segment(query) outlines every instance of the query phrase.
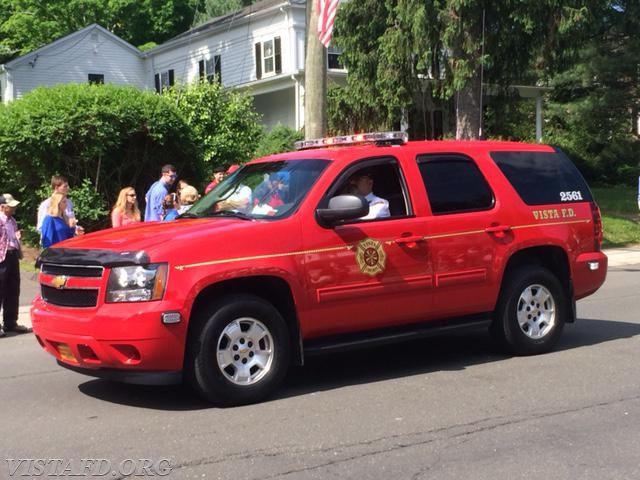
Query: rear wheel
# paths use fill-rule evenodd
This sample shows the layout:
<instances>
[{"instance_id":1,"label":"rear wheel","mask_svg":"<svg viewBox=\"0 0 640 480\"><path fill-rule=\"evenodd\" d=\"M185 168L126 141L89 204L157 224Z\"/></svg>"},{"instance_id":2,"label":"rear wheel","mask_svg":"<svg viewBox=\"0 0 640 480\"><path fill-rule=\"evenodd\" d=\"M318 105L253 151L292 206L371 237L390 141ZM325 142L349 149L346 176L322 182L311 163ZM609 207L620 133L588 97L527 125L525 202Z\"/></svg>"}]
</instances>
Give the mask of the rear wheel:
<instances>
[{"instance_id":1,"label":"rear wheel","mask_svg":"<svg viewBox=\"0 0 640 480\"><path fill-rule=\"evenodd\" d=\"M505 275L503 287L491 328L491 332L495 339L509 352L518 355L529 355L547 352L555 345L563 329L569 306L566 291L553 273L543 267L527 265Z\"/></svg>"},{"instance_id":2,"label":"rear wheel","mask_svg":"<svg viewBox=\"0 0 640 480\"><path fill-rule=\"evenodd\" d=\"M230 297L211 306L199 320L199 327L190 334L186 366L191 384L198 393L206 399L219 406L232 406L258 402L274 391L284 377L288 368L290 356L290 347L288 331L282 316L271 304L257 297L244 295Z\"/></svg>"}]
</instances>

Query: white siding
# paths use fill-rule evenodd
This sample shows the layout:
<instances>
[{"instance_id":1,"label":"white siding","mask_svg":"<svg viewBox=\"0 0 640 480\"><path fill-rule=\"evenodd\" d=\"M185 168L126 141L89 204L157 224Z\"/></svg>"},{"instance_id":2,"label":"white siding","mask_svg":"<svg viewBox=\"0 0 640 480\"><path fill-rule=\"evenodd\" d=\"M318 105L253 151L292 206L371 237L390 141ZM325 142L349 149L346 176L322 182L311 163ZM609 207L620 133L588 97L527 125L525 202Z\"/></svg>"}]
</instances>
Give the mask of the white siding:
<instances>
[{"instance_id":1,"label":"white siding","mask_svg":"<svg viewBox=\"0 0 640 480\"><path fill-rule=\"evenodd\" d=\"M135 52L99 30L89 30L80 38L71 37L65 41L59 43L55 49L47 49L33 57L27 62L22 62L14 66L11 73L14 87L13 99L18 98L37 87L68 83L88 83L88 74L104 74L104 82L122 85L130 85L145 89L149 82L145 75L144 62Z\"/></svg>"},{"instance_id":2,"label":"white siding","mask_svg":"<svg viewBox=\"0 0 640 480\"><path fill-rule=\"evenodd\" d=\"M282 71L280 76L289 76L300 68L298 49L300 44L296 40L298 36L297 30L304 29L304 21L301 26L297 18L295 23L291 17L292 11L289 8L282 11L274 11L263 17L241 22L236 26L221 32L213 32L209 35L200 37L169 50L159 51L158 53L150 52L149 61L154 74L164 72L173 69L176 83L191 83L199 77L198 62L216 55L221 56L221 79L224 86L235 87L256 81L256 73L254 43L272 39L278 35L281 39L281 49ZM296 9L293 13L297 17L304 16L304 10Z\"/></svg>"}]
</instances>

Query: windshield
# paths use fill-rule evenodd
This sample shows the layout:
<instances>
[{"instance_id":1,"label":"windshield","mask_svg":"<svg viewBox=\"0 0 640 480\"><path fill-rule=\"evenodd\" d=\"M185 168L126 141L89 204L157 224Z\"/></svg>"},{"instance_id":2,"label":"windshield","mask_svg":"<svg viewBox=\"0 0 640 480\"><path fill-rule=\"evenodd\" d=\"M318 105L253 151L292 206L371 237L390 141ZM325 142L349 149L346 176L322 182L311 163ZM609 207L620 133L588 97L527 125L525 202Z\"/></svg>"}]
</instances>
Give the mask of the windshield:
<instances>
[{"instance_id":1,"label":"windshield","mask_svg":"<svg viewBox=\"0 0 640 480\"><path fill-rule=\"evenodd\" d=\"M327 160L304 159L298 160L280 161L247 165L225 179L185 213L182 217L234 216L247 219L268 218L282 218L294 212L327 165Z\"/></svg>"}]
</instances>

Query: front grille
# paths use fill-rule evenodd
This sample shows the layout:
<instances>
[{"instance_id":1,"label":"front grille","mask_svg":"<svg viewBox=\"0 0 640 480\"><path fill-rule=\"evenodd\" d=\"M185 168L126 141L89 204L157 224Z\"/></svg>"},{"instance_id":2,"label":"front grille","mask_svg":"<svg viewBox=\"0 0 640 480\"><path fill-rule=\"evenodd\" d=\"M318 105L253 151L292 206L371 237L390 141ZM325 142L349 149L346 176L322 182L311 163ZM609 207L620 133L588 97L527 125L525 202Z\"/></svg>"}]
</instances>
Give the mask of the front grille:
<instances>
[{"instance_id":1,"label":"front grille","mask_svg":"<svg viewBox=\"0 0 640 480\"><path fill-rule=\"evenodd\" d=\"M64 265L43 263L41 267L41 272L49 275L60 276L62 275L70 277L97 278L101 278L103 273L104 268L100 266L86 266Z\"/></svg>"},{"instance_id":2,"label":"front grille","mask_svg":"<svg viewBox=\"0 0 640 480\"><path fill-rule=\"evenodd\" d=\"M44 300L53 305L68 307L94 307L97 305L98 293L99 289L60 289L45 285L41 285L41 295Z\"/></svg>"}]
</instances>

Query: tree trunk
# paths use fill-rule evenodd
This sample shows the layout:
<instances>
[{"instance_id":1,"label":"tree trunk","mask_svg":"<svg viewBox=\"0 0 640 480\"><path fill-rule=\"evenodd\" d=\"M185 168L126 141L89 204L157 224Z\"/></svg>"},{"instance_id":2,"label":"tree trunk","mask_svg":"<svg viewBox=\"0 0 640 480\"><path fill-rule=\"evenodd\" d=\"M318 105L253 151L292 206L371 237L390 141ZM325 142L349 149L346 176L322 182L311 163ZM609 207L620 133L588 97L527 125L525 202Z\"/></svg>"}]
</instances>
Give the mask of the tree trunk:
<instances>
[{"instance_id":1,"label":"tree trunk","mask_svg":"<svg viewBox=\"0 0 640 480\"><path fill-rule=\"evenodd\" d=\"M327 124L326 106L327 90L327 83L326 50L319 40L317 32L318 19L317 0L307 0L307 24L304 99L304 121L305 139L320 138L326 136Z\"/></svg>"},{"instance_id":2,"label":"tree trunk","mask_svg":"<svg viewBox=\"0 0 640 480\"><path fill-rule=\"evenodd\" d=\"M477 139L481 138L481 129L482 125L481 98L482 93L479 71L478 74L469 79L464 88L457 92L455 97L456 105L456 139L462 140Z\"/></svg>"}]
</instances>

